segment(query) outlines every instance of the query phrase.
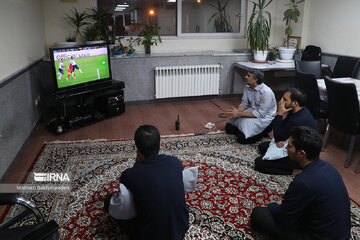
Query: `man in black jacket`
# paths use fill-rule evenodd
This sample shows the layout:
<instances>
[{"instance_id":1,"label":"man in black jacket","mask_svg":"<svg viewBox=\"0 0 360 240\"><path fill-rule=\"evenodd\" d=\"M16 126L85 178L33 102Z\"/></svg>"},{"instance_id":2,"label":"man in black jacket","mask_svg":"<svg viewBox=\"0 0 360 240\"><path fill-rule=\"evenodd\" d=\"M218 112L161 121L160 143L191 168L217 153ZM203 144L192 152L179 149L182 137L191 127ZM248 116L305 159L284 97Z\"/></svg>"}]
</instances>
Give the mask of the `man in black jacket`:
<instances>
[{"instance_id":1,"label":"man in black jacket","mask_svg":"<svg viewBox=\"0 0 360 240\"><path fill-rule=\"evenodd\" d=\"M133 194L135 207L137 214L135 221L135 238L141 240L145 239L162 240L182 240L189 227L188 213L186 207L182 170L183 170L180 160L175 157L164 155L158 155L160 147L160 135L158 131L154 126L148 125L143 125L138 128L135 133L135 142L137 153L136 163L133 167L125 170L120 177L120 183L124 184Z\"/></svg>"},{"instance_id":2,"label":"man in black jacket","mask_svg":"<svg viewBox=\"0 0 360 240\"><path fill-rule=\"evenodd\" d=\"M304 106L306 102L306 97L304 93L297 89L293 88L285 92L281 100L278 104L277 112L272 124L273 128L273 136L276 142L276 146L280 148L284 147L285 141L290 137L290 128L301 126L307 126L317 130L317 124L309 110ZM287 157L271 160L264 160L263 158L269 146L270 141L259 144L259 151L263 155L255 159L255 169L263 173L283 175L291 174L294 169L299 167L298 164L293 162Z\"/></svg>"},{"instance_id":3,"label":"man in black jacket","mask_svg":"<svg viewBox=\"0 0 360 240\"><path fill-rule=\"evenodd\" d=\"M347 190L341 176L335 168L329 163L319 159L319 156L322 144L321 138L317 132L311 128L307 127L297 127L291 130L289 142L287 148L290 159L298 164L303 170L300 174L296 176L291 184L290 184L281 201L271 203L266 207L258 207L254 208L251 214L250 224L255 231L262 232L278 239L287 239L296 240L300 239L323 240L327 240L350 239L350 233L351 224L350 213L350 202Z\"/></svg>"}]
</instances>

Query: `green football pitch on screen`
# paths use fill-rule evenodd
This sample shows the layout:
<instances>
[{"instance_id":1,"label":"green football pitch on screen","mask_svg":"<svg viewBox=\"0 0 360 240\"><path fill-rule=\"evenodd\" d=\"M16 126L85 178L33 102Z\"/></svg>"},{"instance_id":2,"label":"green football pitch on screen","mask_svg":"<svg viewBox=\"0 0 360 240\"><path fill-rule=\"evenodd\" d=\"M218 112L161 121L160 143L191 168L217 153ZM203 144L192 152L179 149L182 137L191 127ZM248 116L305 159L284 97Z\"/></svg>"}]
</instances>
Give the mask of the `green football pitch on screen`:
<instances>
[{"instance_id":1,"label":"green football pitch on screen","mask_svg":"<svg viewBox=\"0 0 360 240\"><path fill-rule=\"evenodd\" d=\"M79 58L75 58L74 60L77 66L81 69L83 73L82 73L77 69L74 70L75 74L75 79L73 79L72 72L67 81L66 79L68 75L68 66L71 59L64 60L63 65L64 65L63 69L64 73L59 80L59 68L60 60L55 61L57 82L59 88L67 87L92 81L100 79L105 79L110 77L109 69L108 56L106 55L100 55L96 56Z\"/></svg>"}]
</instances>

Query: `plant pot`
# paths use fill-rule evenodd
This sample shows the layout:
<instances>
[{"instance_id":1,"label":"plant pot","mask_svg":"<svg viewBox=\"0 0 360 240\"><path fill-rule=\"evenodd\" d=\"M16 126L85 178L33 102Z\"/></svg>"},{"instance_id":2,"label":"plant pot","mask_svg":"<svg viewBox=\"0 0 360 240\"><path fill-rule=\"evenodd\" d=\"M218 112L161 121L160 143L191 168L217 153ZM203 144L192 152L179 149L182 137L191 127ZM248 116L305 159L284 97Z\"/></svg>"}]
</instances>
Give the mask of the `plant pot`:
<instances>
[{"instance_id":1,"label":"plant pot","mask_svg":"<svg viewBox=\"0 0 360 240\"><path fill-rule=\"evenodd\" d=\"M70 47L78 45L77 44L77 42L57 42L56 45L58 47Z\"/></svg>"},{"instance_id":2,"label":"plant pot","mask_svg":"<svg viewBox=\"0 0 360 240\"><path fill-rule=\"evenodd\" d=\"M90 44L88 45L94 44L98 44L105 43L105 41L103 40L99 40L95 41L86 41L86 44Z\"/></svg>"},{"instance_id":3,"label":"plant pot","mask_svg":"<svg viewBox=\"0 0 360 240\"><path fill-rule=\"evenodd\" d=\"M117 55L118 56L122 55L122 51L120 50L116 50L118 51L113 51L113 55Z\"/></svg>"},{"instance_id":4,"label":"plant pot","mask_svg":"<svg viewBox=\"0 0 360 240\"><path fill-rule=\"evenodd\" d=\"M145 52L146 54L150 54L151 52L151 46L149 45L145 45Z\"/></svg>"},{"instance_id":5,"label":"plant pot","mask_svg":"<svg viewBox=\"0 0 360 240\"><path fill-rule=\"evenodd\" d=\"M296 48L288 47L290 48L284 47L280 47L278 48L280 57L281 60L292 60L293 58L293 56L296 50Z\"/></svg>"},{"instance_id":6,"label":"plant pot","mask_svg":"<svg viewBox=\"0 0 360 240\"><path fill-rule=\"evenodd\" d=\"M268 52L269 51L264 50L266 51L261 51L258 50L253 52L254 54L254 60L257 61L266 61L267 56Z\"/></svg>"}]
</instances>

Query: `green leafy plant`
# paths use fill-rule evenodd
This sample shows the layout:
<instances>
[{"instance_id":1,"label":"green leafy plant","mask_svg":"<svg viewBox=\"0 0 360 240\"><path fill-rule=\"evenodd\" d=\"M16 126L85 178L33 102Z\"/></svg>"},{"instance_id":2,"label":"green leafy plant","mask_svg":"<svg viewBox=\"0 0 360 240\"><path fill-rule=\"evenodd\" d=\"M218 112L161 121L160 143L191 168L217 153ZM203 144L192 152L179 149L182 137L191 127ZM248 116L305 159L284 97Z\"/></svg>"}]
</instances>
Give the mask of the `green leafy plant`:
<instances>
[{"instance_id":1,"label":"green leafy plant","mask_svg":"<svg viewBox=\"0 0 360 240\"><path fill-rule=\"evenodd\" d=\"M125 37L119 37L117 40L118 44L119 44L116 50L121 51L125 50L124 49L124 47L121 40Z\"/></svg>"},{"instance_id":2,"label":"green leafy plant","mask_svg":"<svg viewBox=\"0 0 360 240\"><path fill-rule=\"evenodd\" d=\"M110 30L107 25L113 25L108 23L110 23L111 15L107 9L96 8L94 7L89 9L88 9L90 13L88 14L88 18L92 20L93 24L92 26L96 29L99 35L98 40L103 40L107 42L109 41L110 31Z\"/></svg>"},{"instance_id":3,"label":"green leafy plant","mask_svg":"<svg viewBox=\"0 0 360 240\"><path fill-rule=\"evenodd\" d=\"M214 19L214 25L213 30L214 28L215 32L233 32L233 30L230 23L230 18L228 14L226 12L226 7L229 1L230 0L227 0L223 6L221 6L221 0L218 0L217 2L217 6L213 4L209 3L206 3L210 6L216 9L217 11L212 15L208 21L209 24L211 20Z\"/></svg>"},{"instance_id":4,"label":"green leafy plant","mask_svg":"<svg viewBox=\"0 0 360 240\"><path fill-rule=\"evenodd\" d=\"M276 61L276 56L278 53L278 52L277 48L273 47L271 47L268 49L269 53L268 51L268 56L267 56L269 61Z\"/></svg>"},{"instance_id":5,"label":"green leafy plant","mask_svg":"<svg viewBox=\"0 0 360 240\"><path fill-rule=\"evenodd\" d=\"M137 40L138 39L134 39L131 37L128 39L127 40L129 44L128 48L129 47L128 53L131 54L135 52L134 45L134 44Z\"/></svg>"},{"instance_id":6,"label":"green leafy plant","mask_svg":"<svg viewBox=\"0 0 360 240\"><path fill-rule=\"evenodd\" d=\"M83 26L90 24L85 20L87 19L87 15L85 11L79 12L75 7L72 11L71 9L71 14L66 14L65 20L71 25L75 28L75 36L72 37L74 38L75 40L77 36L79 36L81 40L82 36L81 29Z\"/></svg>"},{"instance_id":7,"label":"green leafy plant","mask_svg":"<svg viewBox=\"0 0 360 240\"><path fill-rule=\"evenodd\" d=\"M270 38L271 20L271 14L267 11L265 9L273 0L266 1L268 0L258 0L258 2L251 2L254 3L252 13L250 17L248 22L247 37L248 42L252 51L260 50L263 51L267 50L268 46L269 36Z\"/></svg>"},{"instance_id":8,"label":"green leafy plant","mask_svg":"<svg viewBox=\"0 0 360 240\"><path fill-rule=\"evenodd\" d=\"M140 37L136 39L136 41L138 45L142 45L145 47L145 51L146 53L150 53L151 46L155 44L156 46L158 41L159 42L162 43L162 40L159 34L160 27L158 26L146 25L144 30L141 31L138 36ZM157 39L155 38L153 38L153 36L157 37Z\"/></svg>"},{"instance_id":9,"label":"green leafy plant","mask_svg":"<svg viewBox=\"0 0 360 240\"><path fill-rule=\"evenodd\" d=\"M305 1L306 0L300 0L296 2L296 0L290 0L290 3L286 4L286 6L290 6L290 8L284 11L284 16L283 21L287 22L286 23L286 27L285 31L286 39L291 35L293 31L291 27L291 23L292 21L296 23L298 22L298 19L300 15L300 12L297 7L298 7L298 4ZM288 48L288 41L286 41L286 45Z\"/></svg>"},{"instance_id":10,"label":"green leafy plant","mask_svg":"<svg viewBox=\"0 0 360 240\"><path fill-rule=\"evenodd\" d=\"M100 32L98 28L96 28L93 24L92 26L88 26L85 30L84 32L84 36L86 41L95 41L102 40L102 37Z\"/></svg>"}]
</instances>

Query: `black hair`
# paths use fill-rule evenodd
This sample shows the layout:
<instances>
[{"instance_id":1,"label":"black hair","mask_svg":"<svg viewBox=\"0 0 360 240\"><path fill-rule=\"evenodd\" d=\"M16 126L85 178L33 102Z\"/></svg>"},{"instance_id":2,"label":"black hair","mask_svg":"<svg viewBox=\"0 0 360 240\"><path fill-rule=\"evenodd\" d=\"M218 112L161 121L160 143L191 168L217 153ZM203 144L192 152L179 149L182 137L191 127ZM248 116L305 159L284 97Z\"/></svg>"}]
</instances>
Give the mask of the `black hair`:
<instances>
[{"instance_id":1,"label":"black hair","mask_svg":"<svg viewBox=\"0 0 360 240\"><path fill-rule=\"evenodd\" d=\"M141 125L135 132L134 138L136 146L142 155L143 153L144 157L147 157L159 154L160 144L160 134L157 128L151 125Z\"/></svg>"},{"instance_id":2,"label":"black hair","mask_svg":"<svg viewBox=\"0 0 360 240\"><path fill-rule=\"evenodd\" d=\"M257 83L259 86L262 82L263 84L264 74L261 70L255 69L249 71L252 75L253 73L253 78L256 79L257 79Z\"/></svg>"},{"instance_id":3,"label":"black hair","mask_svg":"<svg viewBox=\"0 0 360 240\"><path fill-rule=\"evenodd\" d=\"M300 107L303 107L306 103L307 98L305 93L302 91L296 88L293 88L286 90L286 92L290 92L290 97L291 101L297 101Z\"/></svg>"},{"instance_id":4,"label":"black hair","mask_svg":"<svg viewBox=\"0 0 360 240\"><path fill-rule=\"evenodd\" d=\"M303 150L306 154L308 159L310 160L314 160L319 157L320 152L322 147L322 140L318 132L311 128L306 126L301 126L299 127L295 127L290 130L290 135L292 138L292 143L297 151Z\"/></svg>"}]
</instances>

